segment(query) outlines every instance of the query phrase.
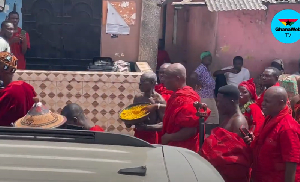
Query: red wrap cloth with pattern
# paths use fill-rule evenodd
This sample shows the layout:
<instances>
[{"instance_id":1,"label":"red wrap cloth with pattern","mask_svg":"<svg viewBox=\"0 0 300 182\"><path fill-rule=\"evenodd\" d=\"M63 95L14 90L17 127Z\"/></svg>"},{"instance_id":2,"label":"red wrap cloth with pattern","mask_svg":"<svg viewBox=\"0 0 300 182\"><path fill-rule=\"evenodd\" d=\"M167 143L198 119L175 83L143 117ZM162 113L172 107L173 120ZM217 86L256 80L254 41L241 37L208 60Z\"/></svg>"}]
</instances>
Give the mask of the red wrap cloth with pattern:
<instances>
[{"instance_id":1,"label":"red wrap cloth with pattern","mask_svg":"<svg viewBox=\"0 0 300 182\"><path fill-rule=\"evenodd\" d=\"M298 163L297 167L296 176L295 182L300 182L300 143L299 139L300 135L300 128L299 124L295 121L289 113L289 109L287 105L278 115L272 118L271 116L266 117L265 123L261 131L259 136L250 144L253 149L253 153L252 178L254 182L285 182L285 166L287 162Z\"/></svg>"},{"instance_id":2,"label":"red wrap cloth with pattern","mask_svg":"<svg viewBox=\"0 0 300 182\"><path fill-rule=\"evenodd\" d=\"M218 127L213 129L210 136L206 138L200 151L200 155L209 161L218 171L222 176L225 182L249 182L250 178L250 167L252 163L252 157L251 148L247 145L245 143L242 138L235 133L230 132L222 128Z\"/></svg>"},{"instance_id":3,"label":"red wrap cloth with pattern","mask_svg":"<svg viewBox=\"0 0 300 182\"><path fill-rule=\"evenodd\" d=\"M261 109L257 104L258 103L252 103L248 108L243 114L247 120L249 126L255 126L253 133L257 137L265 120L264 115ZM250 79L242 82L239 86L245 87L247 89L251 96L253 101L256 102L258 97L257 96L256 91L256 87L253 78ZM250 127L249 130L251 129Z\"/></svg>"},{"instance_id":4,"label":"red wrap cloth with pattern","mask_svg":"<svg viewBox=\"0 0 300 182\"><path fill-rule=\"evenodd\" d=\"M197 128L197 133L192 137L184 141L172 141L167 144L173 146L189 149L195 152L199 152L199 119L196 115L197 110L192 104L197 101L200 102L201 100L198 94L189 86L186 86L173 93L168 101L163 120L163 129L162 131L163 135L166 133L170 134L179 132L183 128ZM211 112L208 108L207 112L209 117Z\"/></svg>"},{"instance_id":5,"label":"red wrap cloth with pattern","mask_svg":"<svg viewBox=\"0 0 300 182\"><path fill-rule=\"evenodd\" d=\"M27 113L32 107L34 103L33 97L37 97L33 87L25 82L23 81L13 81L15 82L11 82L8 86L3 89L0 90L0 126L9 126L20 118L25 116Z\"/></svg>"},{"instance_id":6,"label":"red wrap cloth with pattern","mask_svg":"<svg viewBox=\"0 0 300 182\"><path fill-rule=\"evenodd\" d=\"M157 84L155 87L155 91L162 96L165 100L167 102L171 96L173 92L174 91L167 90L165 86L163 85L165 84L160 83L162 84ZM158 131L160 132L157 132L158 138L158 144L161 144L162 131Z\"/></svg>"}]
</instances>

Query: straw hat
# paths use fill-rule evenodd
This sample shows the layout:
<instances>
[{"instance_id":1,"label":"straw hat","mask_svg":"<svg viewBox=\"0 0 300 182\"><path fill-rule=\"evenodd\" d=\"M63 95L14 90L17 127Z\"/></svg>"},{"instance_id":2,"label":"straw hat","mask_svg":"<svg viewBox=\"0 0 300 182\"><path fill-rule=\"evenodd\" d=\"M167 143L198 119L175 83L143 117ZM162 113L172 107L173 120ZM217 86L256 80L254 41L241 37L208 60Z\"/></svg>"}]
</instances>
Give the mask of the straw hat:
<instances>
[{"instance_id":1,"label":"straw hat","mask_svg":"<svg viewBox=\"0 0 300 182\"><path fill-rule=\"evenodd\" d=\"M63 116L55 113L53 113L40 102L36 102L33 106L28 112L25 116L17 120L14 124L15 127L20 128L42 128L46 129L51 128L55 128L59 127L65 123L67 119Z\"/></svg>"}]
</instances>

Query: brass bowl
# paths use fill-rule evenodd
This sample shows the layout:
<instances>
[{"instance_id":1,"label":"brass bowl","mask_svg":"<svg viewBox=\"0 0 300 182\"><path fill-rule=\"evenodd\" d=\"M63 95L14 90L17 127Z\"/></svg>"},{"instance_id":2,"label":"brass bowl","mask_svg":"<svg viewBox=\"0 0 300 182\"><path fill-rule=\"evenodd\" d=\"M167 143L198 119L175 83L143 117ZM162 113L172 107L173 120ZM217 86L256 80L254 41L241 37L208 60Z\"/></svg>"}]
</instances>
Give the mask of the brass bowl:
<instances>
[{"instance_id":1,"label":"brass bowl","mask_svg":"<svg viewBox=\"0 0 300 182\"><path fill-rule=\"evenodd\" d=\"M123 111L126 110L130 109L132 107L140 105L152 105L149 103L134 103L136 104L132 104L123 109L119 112L119 117L125 124L130 125L134 125L142 122L148 117L150 113L148 113L144 116L143 117L131 120L127 120L121 119L121 117L120 116Z\"/></svg>"}]
</instances>

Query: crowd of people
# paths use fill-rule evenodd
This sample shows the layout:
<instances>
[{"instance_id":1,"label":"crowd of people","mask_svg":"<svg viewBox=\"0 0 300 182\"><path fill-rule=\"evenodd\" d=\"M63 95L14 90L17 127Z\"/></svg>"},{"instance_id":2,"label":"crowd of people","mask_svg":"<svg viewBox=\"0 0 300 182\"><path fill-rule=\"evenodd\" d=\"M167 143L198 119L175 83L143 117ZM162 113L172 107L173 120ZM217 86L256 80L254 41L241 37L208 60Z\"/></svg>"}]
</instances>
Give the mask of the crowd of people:
<instances>
[{"instance_id":1,"label":"crowd of people","mask_svg":"<svg viewBox=\"0 0 300 182\"><path fill-rule=\"evenodd\" d=\"M30 41L29 34L18 26L19 22L19 16L18 12L14 11L13 11L8 14L8 15L6 20L1 23L0 42L0 51L3 52L8 52L14 54L18 60L17 64L18 70L22 70L26 69L26 64L25 55L28 49L30 49Z\"/></svg>"},{"instance_id":2,"label":"crowd of people","mask_svg":"<svg viewBox=\"0 0 300 182\"><path fill-rule=\"evenodd\" d=\"M142 122L134 126L126 125L126 127L134 127L134 136L153 144L161 144L184 148L194 151L209 161L219 172L226 182L278 182L300 182L300 139L300 129L298 121L300 120L300 95L296 96L289 101L286 90L278 84L278 79L282 72L283 65L277 62L264 70L260 78L260 84L264 89L261 94L257 95L256 86L247 69L243 67L243 58L238 56L233 59L233 65L217 71L211 74L209 69L212 59L210 52L201 53L201 63L191 76L194 84L190 86L186 85L187 76L185 67L179 63L163 63L158 70L159 85L156 73L152 72L146 72L141 76L139 87L141 94L137 94L134 98L133 103L151 103L144 109L151 114ZM23 122L19 120L29 114L34 105L36 113L41 111L42 107L36 97L37 95L31 85L22 81L11 81L17 68L18 57L4 50L0 55L0 78L3 82L3 87L0 91L0 126L39 127L55 126L46 119L39 121L33 119ZM82 129L102 132L103 129L87 119L81 107L76 104L68 104L60 114L65 117L56 120L55 128L72 128L81 127ZM220 124L214 128L205 139L201 147L199 140L203 133L199 133L199 117L195 114L198 112L195 106L196 102L200 103L200 112L204 114L207 124ZM9 23L4 23L3 26L11 27ZM299 86L300 91L300 80L298 80Z\"/></svg>"}]
</instances>

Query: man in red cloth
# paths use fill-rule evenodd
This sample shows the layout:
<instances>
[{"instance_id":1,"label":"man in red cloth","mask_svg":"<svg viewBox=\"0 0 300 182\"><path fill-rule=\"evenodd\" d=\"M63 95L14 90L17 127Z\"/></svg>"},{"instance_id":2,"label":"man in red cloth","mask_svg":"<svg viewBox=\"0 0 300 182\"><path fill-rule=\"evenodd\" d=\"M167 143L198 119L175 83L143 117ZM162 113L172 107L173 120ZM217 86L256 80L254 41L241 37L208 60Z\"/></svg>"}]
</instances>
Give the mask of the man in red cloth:
<instances>
[{"instance_id":1,"label":"man in red cloth","mask_svg":"<svg viewBox=\"0 0 300 182\"><path fill-rule=\"evenodd\" d=\"M174 91L169 90L168 91L164 85L164 80L165 82L164 78L165 70L172 64L168 63L165 63L160 67L159 72L159 76L160 84L156 85L155 87L155 91L161 95L165 100L167 102L171 96L173 92ZM157 132L158 136L158 144L161 144L162 131L159 131Z\"/></svg>"},{"instance_id":2,"label":"man in red cloth","mask_svg":"<svg viewBox=\"0 0 300 182\"><path fill-rule=\"evenodd\" d=\"M198 94L190 87L186 85L186 69L182 64L176 63L171 65L167 68L165 72L164 83L167 89L174 91L167 103L165 110L165 114L163 120L163 129L162 144L167 145L185 148L189 149L195 152L199 152L199 119L196 115L197 110L192 104L197 101L200 102L200 98ZM210 110L208 109L207 113L210 114Z\"/></svg>"},{"instance_id":3,"label":"man in red cloth","mask_svg":"<svg viewBox=\"0 0 300 182\"><path fill-rule=\"evenodd\" d=\"M165 82L164 78L165 70L172 64L168 63L165 63L160 67L159 72L159 76L160 84L157 84L155 87L155 91L161 95L165 100L167 102L171 96L171 94L174 92L170 90L167 90L165 86L164 85L164 80Z\"/></svg>"},{"instance_id":4,"label":"man in red cloth","mask_svg":"<svg viewBox=\"0 0 300 182\"><path fill-rule=\"evenodd\" d=\"M300 160L300 126L292 117L289 113L289 109L287 105L287 100L288 98L287 93L284 88L275 86L277 87L272 87L267 90L264 96L264 100L262 104L262 109L266 116L265 123L261 131L259 136L255 138L251 145L253 149L253 155L252 176L253 182L300 182L300 168L299 164ZM250 137L246 136L244 141L248 143L252 141Z\"/></svg>"},{"instance_id":5,"label":"man in red cloth","mask_svg":"<svg viewBox=\"0 0 300 182\"><path fill-rule=\"evenodd\" d=\"M67 121L66 122L62 128L66 127L67 125L76 126L82 127L87 130L94 131L102 132L104 131L100 126L96 125L91 121L87 119L85 115L83 109L77 104L73 103L65 106L61 112L61 115L65 116L67 119Z\"/></svg>"},{"instance_id":6,"label":"man in red cloth","mask_svg":"<svg viewBox=\"0 0 300 182\"><path fill-rule=\"evenodd\" d=\"M265 69L261 76L261 83L265 90L264 90L258 98L257 100L257 104L261 109L265 93L267 89L273 86L280 86L278 82L278 79L280 75L281 74L279 70L273 67L269 67Z\"/></svg>"},{"instance_id":7,"label":"man in red cloth","mask_svg":"<svg viewBox=\"0 0 300 182\"><path fill-rule=\"evenodd\" d=\"M220 127L213 129L210 136L206 138L200 151L200 155L207 159L219 172L222 176L226 182L249 182L250 178L250 167L252 163L251 148L244 143L240 129L243 128L247 128L247 122L245 118L241 112L239 108L239 98L240 94L238 88L232 85L227 85L222 87L218 90L217 101L218 112L224 116L224 120L221 122Z\"/></svg>"},{"instance_id":8,"label":"man in red cloth","mask_svg":"<svg viewBox=\"0 0 300 182\"><path fill-rule=\"evenodd\" d=\"M241 82L238 88L240 92L240 97L239 101L240 109L243 114L247 120L249 129L252 133L253 131L255 136L257 136L258 135L260 130L263 125L265 119L262 111L260 107L256 104L257 98L256 91L256 87L254 82L252 77L252 79L245 81Z\"/></svg>"},{"instance_id":9,"label":"man in red cloth","mask_svg":"<svg viewBox=\"0 0 300 182\"><path fill-rule=\"evenodd\" d=\"M0 126L9 126L20 118L26 115L29 110L30 110L34 103L33 99L36 95L33 87L23 81L12 81L13 76L17 68L17 58L11 54L7 52L0 52L0 80L3 84L2 89L0 87Z\"/></svg>"},{"instance_id":10,"label":"man in red cloth","mask_svg":"<svg viewBox=\"0 0 300 182\"><path fill-rule=\"evenodd\" d=\"M9 13L8 17L8 21L12 22L14 26L14 32L13 36L10 41L10 45L11 51L17 58L18 60L18 64L17 68L20 69L24 70L26 67L25 53L27 52L27 49L30 49L30 41L29 34L24 30L18 27L19 20L19 16L18 12L13 11Z\"/></svg>"}]
</instances>

